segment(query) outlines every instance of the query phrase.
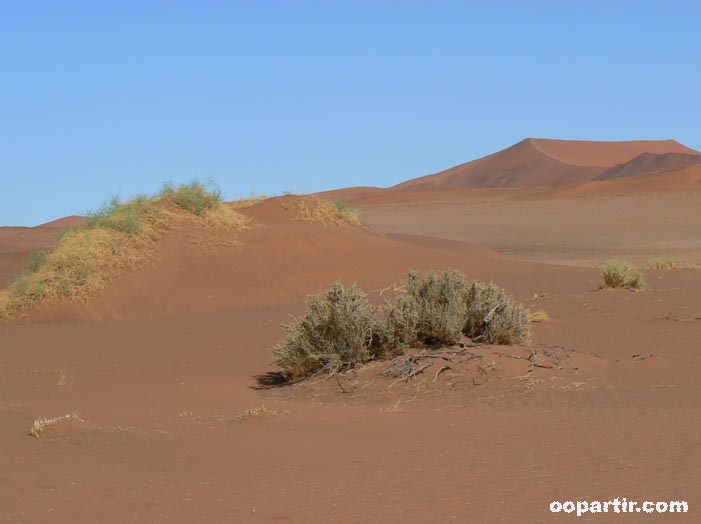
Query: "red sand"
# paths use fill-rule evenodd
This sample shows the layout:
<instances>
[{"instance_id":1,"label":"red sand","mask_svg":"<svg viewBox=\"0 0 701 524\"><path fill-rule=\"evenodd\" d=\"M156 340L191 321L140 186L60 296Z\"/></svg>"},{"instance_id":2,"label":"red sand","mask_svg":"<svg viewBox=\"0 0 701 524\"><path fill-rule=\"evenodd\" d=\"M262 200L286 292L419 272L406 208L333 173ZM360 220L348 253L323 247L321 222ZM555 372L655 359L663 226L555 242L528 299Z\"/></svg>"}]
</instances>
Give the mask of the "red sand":
<instances>
[{"instance_id":1,"label":"red sand","mask_svg":"<svg viewBox=\"0 0 701 524\"><path fill-rule=\"evenodd\" d=\"M329 228L293 220L277 199L244 209L258 224L240 235L241 246L204 249L192 240L196 230L170 232L159 246L152 267L119 276L102 295L84 304L52 304L36 310L21 324L0 326L0 522L178 522L345 522L411 523L440 522L528 523L571 522L577 517L547 511L552 500L687 500L691 511L685 515L588 515L592 522L697 522L701 463L699 447L700 411L701 270L647 272L648 291L597 291L599 270L513 260L486 247L421 235L420 225L468 236L478 227L469 209L485 217L480 225L502 217L504 242L518 242L523 224L547 225L563 252L577 253L576 237L600 226L584 217L610 216L623 203L624 211L643 208L663 222L672 216L691 231L698 192L660 192L658 186L638 187L622 198L609 188L601 196L590 188L621 184L621 179L594 183L575 195L568 189L446 191L372 197L361 201L365 216L412 234L384 234L361 227ZM338 278L359 283L376 303L383 299L379 290L398 280L408 268L458 268L473 278L494 279L534 309L545 309L552 320L535 325L534 347L569 356L567 367L527 372L518 358L530 349L489 347L475 350L497 366L484 380L469 361L433 380L433 374L393 387L379 375L384 363L340 378L345 394L330 380L261 391L256 377L272 372L269 349L283 335L278 325L301 311L304 298ZM50 429L37 440L26 435L33 420L75 411L86 421ZM612 243L624 233L645 236L645 226L632 221L610 229ZM688 181L699 175L695 166L662 176ZM581 218L576 234L569 230L573 214ZM650 245L666 242L654 234L647 239Z\"/></svg>"}]
</instances>

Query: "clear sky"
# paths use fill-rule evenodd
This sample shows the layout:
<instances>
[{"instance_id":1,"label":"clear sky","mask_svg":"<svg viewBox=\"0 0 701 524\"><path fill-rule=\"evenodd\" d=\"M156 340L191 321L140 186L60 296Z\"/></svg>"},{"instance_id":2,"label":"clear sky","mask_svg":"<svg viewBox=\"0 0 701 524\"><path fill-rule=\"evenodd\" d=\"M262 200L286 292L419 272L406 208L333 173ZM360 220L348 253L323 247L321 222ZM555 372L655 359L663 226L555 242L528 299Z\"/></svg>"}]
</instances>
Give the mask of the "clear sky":
<instances>
[{"instance_id":1,"label":"clear sky","mask_svg":"<svg viewBox=\"0 0 701 524\"><path fill-rule=\"evenodd\" d=\"M0 1L0 225L32 225L98 207L109 196L155 191L164 180L214 179L229 199L251 193L308 192L355 185L391 185L488 154L529 136L603 140L674 138L693 148L701 149L701 2L694 1L420 1L204 1Z\"/></svg>"}]
</instances>

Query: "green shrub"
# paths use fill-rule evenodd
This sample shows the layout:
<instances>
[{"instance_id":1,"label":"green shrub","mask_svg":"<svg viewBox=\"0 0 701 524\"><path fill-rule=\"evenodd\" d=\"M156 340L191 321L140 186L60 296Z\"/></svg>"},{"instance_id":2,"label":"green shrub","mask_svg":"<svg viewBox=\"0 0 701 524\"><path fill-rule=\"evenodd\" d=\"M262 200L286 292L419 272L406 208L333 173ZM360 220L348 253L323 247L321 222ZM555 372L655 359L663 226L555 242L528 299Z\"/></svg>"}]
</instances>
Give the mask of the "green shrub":
<instances>
[{"instance_id":1,"label":"green shrub","mask_svg":"<svg viewBox=\"0 0 701 524\"><path fill-rule=\"evenodd\" d=\"M273 360L288 380L297 380L314 374L322 370L334 373L354 368L374 358L376 334L375 311L369 304L366 295L355 286L346 290L340 282L335 282L329 290L318 293L306 303L306 310L303 317L294 319L293 323L283 325L287 340L285 344L275 346L273 350Z\"/></svg>"},{"instance_id":2,"label":"green shrub","mask_svg":"<svg viewBox=\"0 0 701 524\"><path fill-rule=\"evenodd\" d=\"M493 283L485 283L475 280L471 285L467 294L466 303L466 321L464 327L464 333L474 340L489 344L516 345L526 345L530 343L531 335L531 320L529 310L521 305L514 302L513 298L500 287Z\"/></svg>"},{"instance_id":3,"label":"green shrub","mask_svg":"<svg viewBox=\"0 0 701 524\"><path fill-rule=\"evenodd\" d=\"M603 287L633 289L641 289L644 285L644 280L642 275L636 267L626 261L620 260L610 260L601 264L602 274L604 282Z\"/></svg>"}]
</instances>

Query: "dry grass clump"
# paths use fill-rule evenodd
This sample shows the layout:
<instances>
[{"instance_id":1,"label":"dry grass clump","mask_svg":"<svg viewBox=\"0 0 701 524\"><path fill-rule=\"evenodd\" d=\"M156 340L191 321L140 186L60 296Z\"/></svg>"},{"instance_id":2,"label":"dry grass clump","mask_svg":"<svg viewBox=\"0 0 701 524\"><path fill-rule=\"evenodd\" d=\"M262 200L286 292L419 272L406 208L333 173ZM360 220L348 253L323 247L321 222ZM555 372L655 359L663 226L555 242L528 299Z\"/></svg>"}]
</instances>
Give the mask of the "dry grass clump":
<instances>
[{"instance_id":1,"label":"dry grass clump","mask_svg":"<svg viewBox=\"0 0 701 524\"><path fill-rule=\"evenodd\" d=\"M64 422L73 421L83 422L83 420L77 413L73 412L65 415L51 418L46 418L42 417L35 419L29 431L29 435L38 439L42 433L51 427L56 426Z\"/></svg>"},{"instance_id":2,"label":"dry grass clump","mask_svg":"<svg viewBox=\"0 0 701 524\"><path fill-rule=\"evenodd\" d=\"M609 260L604 262L600 265L602 272L604 283L601 287L616 288L621 288L634 290L641 289L644 285L644 279L642 274L634 265L622 260Z\"/></svg>"},{"instance_id":3,"label":"dry grass clump","mask_svg":"<svg viewBox=\"0 0 701 524\"><path fill-rule=\"evenodd\" d=\"M529 310L523 306L514 302L512 296L506 293L502 288L491 282L485 283L478 281L473 281L467 294L467 305L466 320L464 331L466 335L477 341L491 344L516 345L526 345L530 343L531 331L531 320Z\"/></svg>"},{"instance_id":4,"label":"dry grass clump","mask_svg":"<svg viewBox=\"0 0 701 524\"><path fill-rule=\"evenodd\" d=\"M327 225L338 225L359 224L359 212L349 206L347 202L343 200L330 200L314 195L300 196L294 203L294 208L296 215L296 219L308 221L317 222Z\"/></svg>"},{"instance_id":5,"label":"dry grass clump","mask_svg":"<svg viewBox=\"0 0 701 524\"><path fill-rule=\"evenodd\" d=\"M303 317L294 319L292 323L283 325L287 340L285 344L279 344L273 348L273 360L288 380L297 380L314 374L322 370L334 373L356 367L370 360L374 355L375 328L374 309L369 305L366 295L355 286L347 289L339 282L335 282L329 290L321 292L311 298L306 304L306 311Z\"/></svg>"},{"instance_id":6,"label":"dry grass clump","mask_svg":"<svg viewBox=\"0 0 701 524\"><path fill-rule=\"evenodd\" d=\"M283 326L287 340L273 348L273 360L287 380L295 381L320 372L335 373L355 368L371 360L383 360L400 355L405 348L421 344L433 347L458 343L464 334L484 343L499 344L529 344L531 331L530 312L493 283L486 284L476 281L470 284L464 275L457 271L427 272L410 271L404 282L402 291L393 302L387 300L380 310L369 305L366 295L354 286L347 290L337 281L330 289L314 296L307 302L305 315Z\"/></svg>"},{"instance_id":7,"label":"dry grass clump","mask_svg":"<svg viewBox=\"0 0 701 524\"><path fill-rule=\"evenodd\" d=\"M7 320L39 301L50 301L62 298L85 300L105 287L108 281L120 270L132 270L144 266L151 257L157 240L162 231L176 222L184 220L200 224L206 232L236 232L246 227L246 219L232 208L223 204L219 190L195 182L179 186L166 186L157 197L138 196L124 202L114 198L79 224L63 233L54 247L33 257L24 271L5 289L0 291L0 321Z\"/></svg>"}]
</instances>

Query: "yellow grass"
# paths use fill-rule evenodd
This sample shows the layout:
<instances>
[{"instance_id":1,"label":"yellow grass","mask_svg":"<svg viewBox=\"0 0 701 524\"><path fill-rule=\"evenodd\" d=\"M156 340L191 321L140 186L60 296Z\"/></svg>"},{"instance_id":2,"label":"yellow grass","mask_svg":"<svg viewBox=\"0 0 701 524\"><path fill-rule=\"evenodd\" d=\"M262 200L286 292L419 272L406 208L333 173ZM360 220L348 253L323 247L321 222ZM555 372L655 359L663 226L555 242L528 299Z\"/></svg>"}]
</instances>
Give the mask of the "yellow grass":
<instances>
[{"instance_id":1,"label":"yellow grass","mask_svg":"<svg viewBox=\"0 0 701 524\"><path fill-rule=\"evenodd\" d=\"M202 238L209 243L236 243L236 233L247 226L247 219L232 208L222 203L219 192L192 183L161 193L160 198L140 196L123 203L114 199L79 225L66 231L55 246L36 259L32 260L26 270L4 290L0 290L0 321L9 320L38 302L49 302L62 298L85 300L102 290L116 273L123 270L133 270L147 265L155 249L158 240L163 231L184 223L193 223L203 230ZM180 195L187 203L184 207L172 200L175 195Z\"/></svg>"},{"instance_id":2,"label":"yellow grass","mask_svg":"<svg viewBox=\"0 0 701 524\"><path fill-rule=\"evenodd\" d=\"M345 201L339 200L330 200L313 195L299 197L294 204L294 207L297 219L301 220L321 223L325 225L336 225L359 224L359 211L349 207Z\"/></svg>"}]
</instances>

